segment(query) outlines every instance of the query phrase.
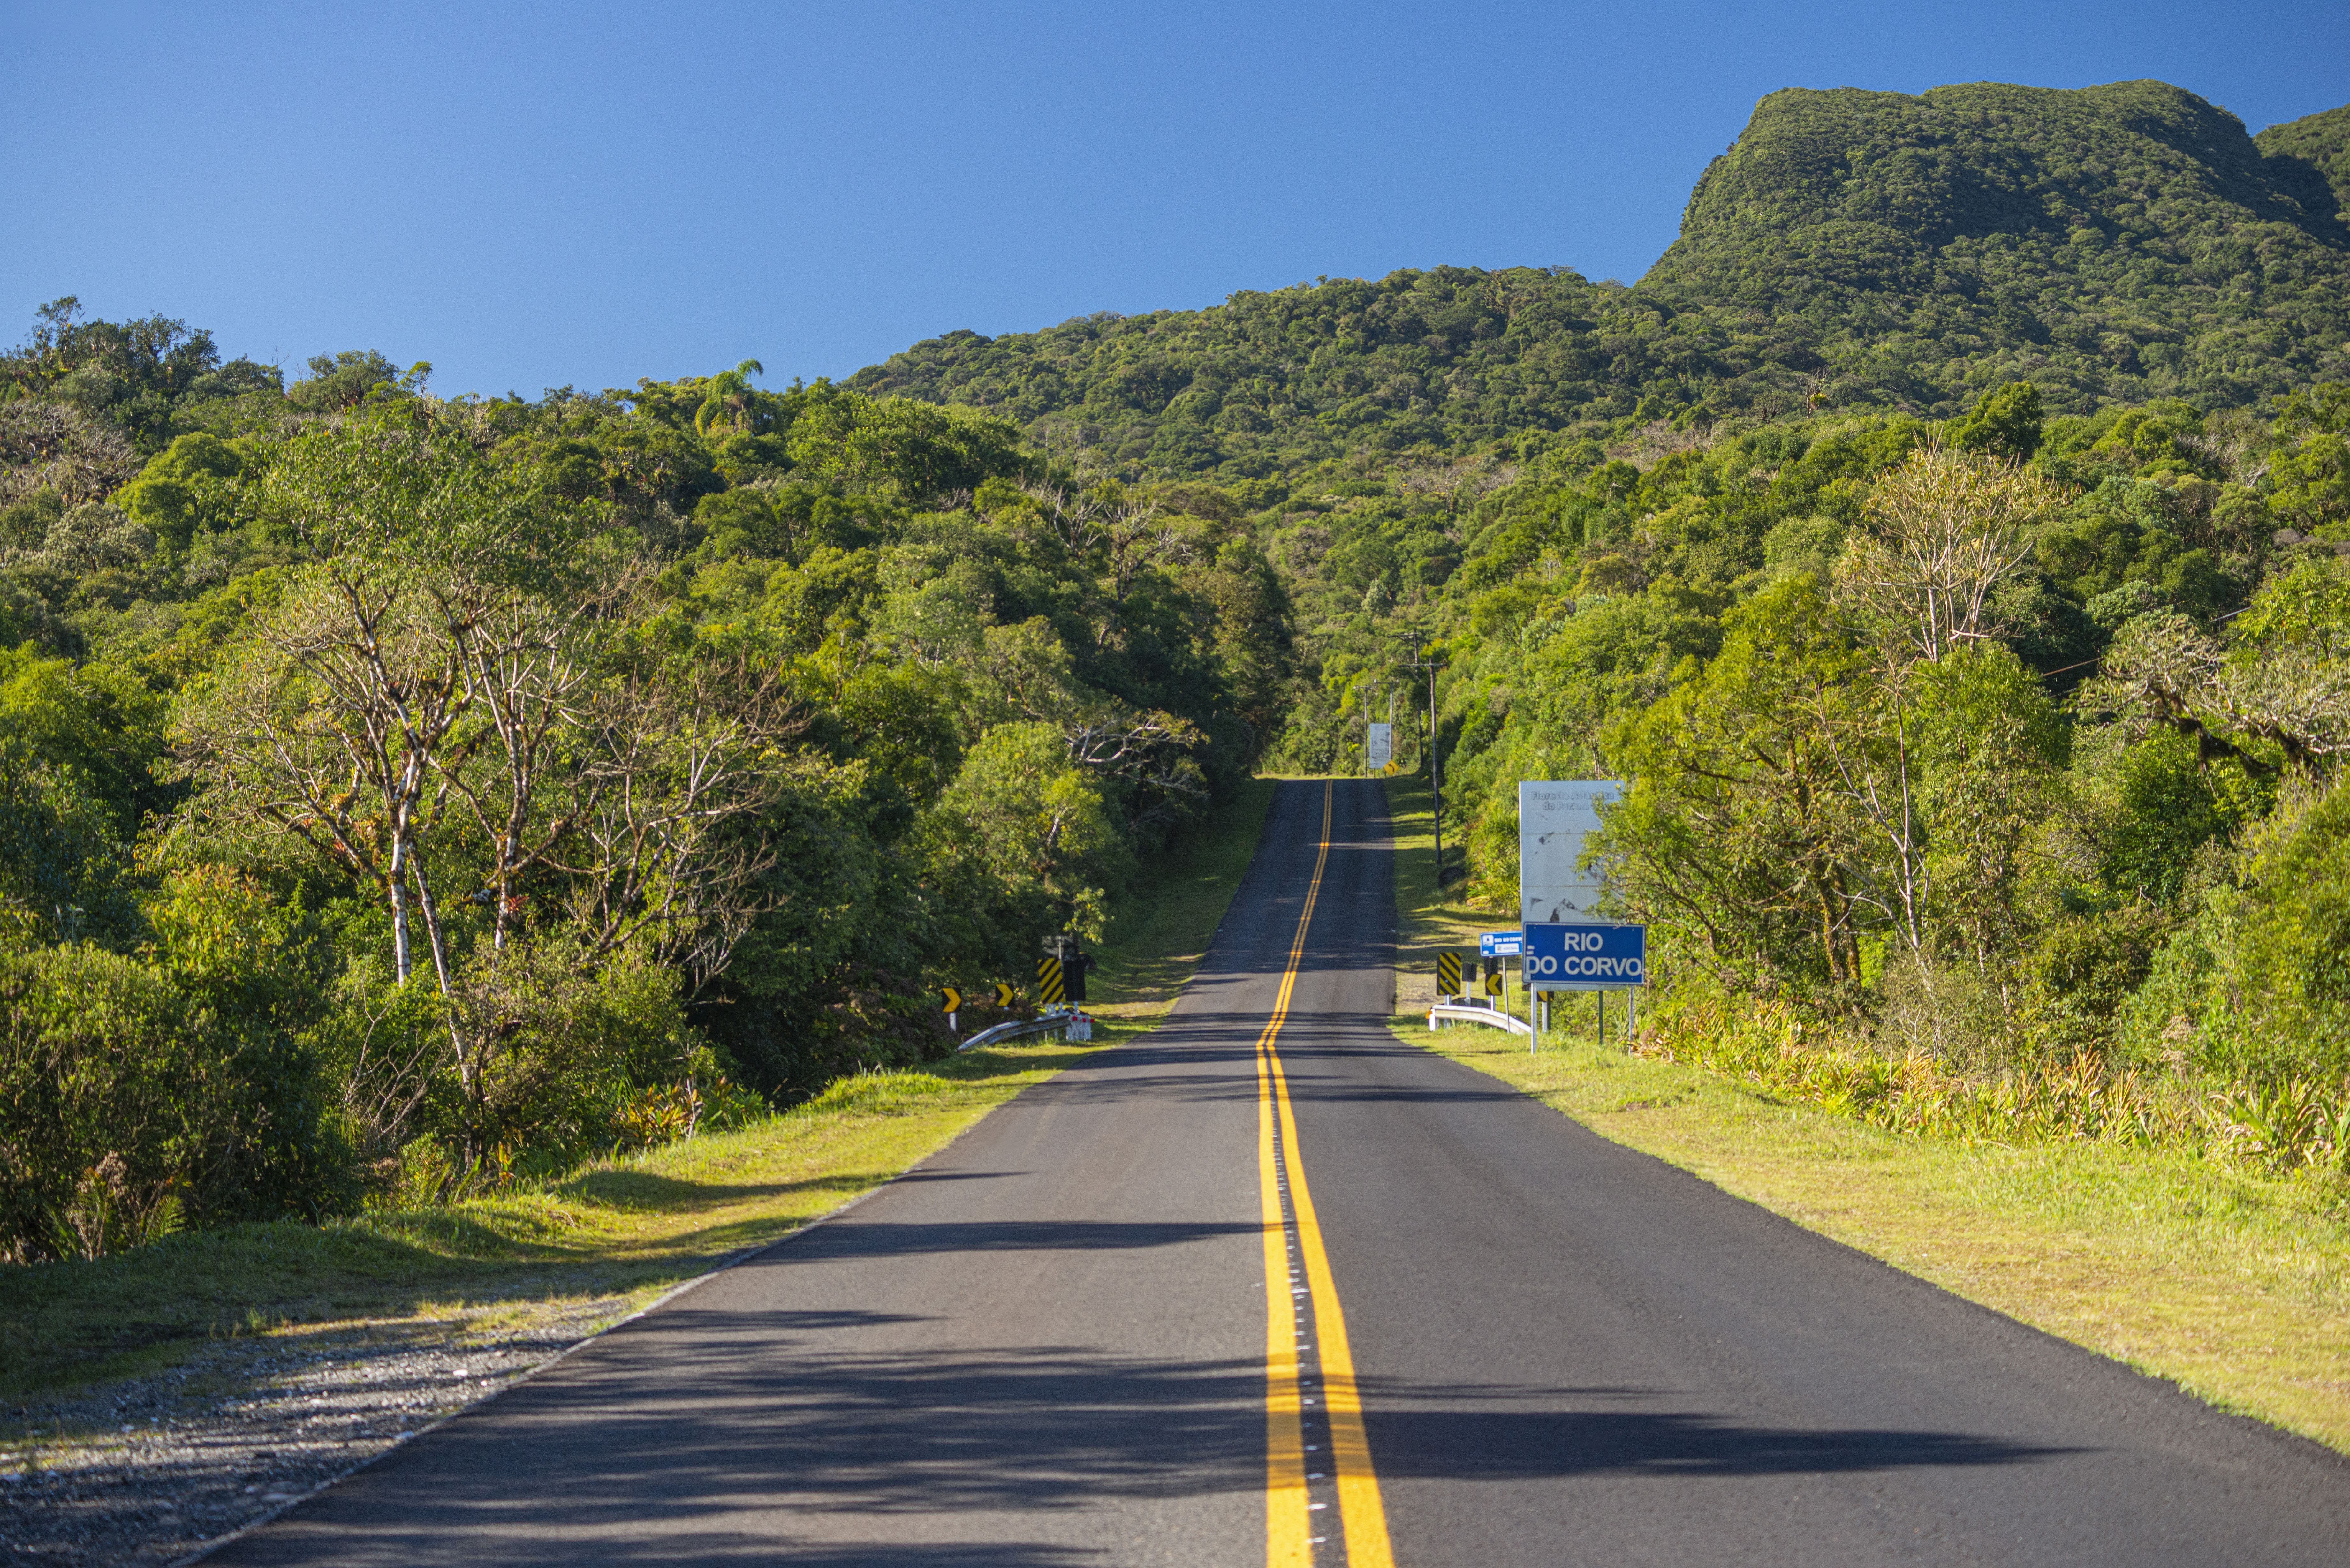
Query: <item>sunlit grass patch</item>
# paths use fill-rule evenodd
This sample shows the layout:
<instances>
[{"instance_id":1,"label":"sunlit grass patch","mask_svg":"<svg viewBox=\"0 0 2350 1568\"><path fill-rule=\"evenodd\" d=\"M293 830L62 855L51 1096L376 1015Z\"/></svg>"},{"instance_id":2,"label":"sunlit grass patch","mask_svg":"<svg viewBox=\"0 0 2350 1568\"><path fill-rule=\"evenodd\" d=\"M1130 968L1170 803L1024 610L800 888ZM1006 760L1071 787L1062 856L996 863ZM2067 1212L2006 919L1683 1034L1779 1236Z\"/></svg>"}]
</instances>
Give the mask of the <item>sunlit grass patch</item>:
<instances>
[{"instance_id":1,"label":"sunlit grass patch","mask_svg":"<svg viewBox=\"0 0 2350 1568\"><path fill-rule=\"evenodd\" d=\"M929 1107L954 1091L955 1084L929 1071L901 1069L892 1071L859 1074L840 1078L801 1108L811 1118L835 1114L863 1115L895 1115L916 1106Z\"/></svg>"},{"instance_id":2,"label":"sunlit grass patch","mask_svg":"<svg viewBox=\"0 0 2350 1568\"><path fill-rule=\"evenodd\" d=\"M1156 1018L1170 1007L1205 952L1252 858L1279 781L1269 777L1247 780L1233 798L1197 829L1190 844L1154 865L1144 886L1132 889L1094 954L1098 968L1089 978L1088 1010L1097 1016L1131 1021Z\"/></svg>"},{"instance_id":3,"label":"sunlit grass patch","mask_svg":"<svg viewBox=\"0 0 2350 1568\"><path fill-rule=\"evenodd\" d=\"M918 1163L993 1107L1093 1048L1045 1041L963 1054L926 1070L850 1077L807 1104L751 1126L594 1162L543 1182L525 1182L444 1207L373 1212L315 1226L285 1220L177 1235L150 1246L94 1260L0 1268L0 1396L19 1399L164 1365L211 1340L362 1317L463 1316L530 1303L592 1296L640 1300L736 1251L780 1237Z\"/></svg>"}]
</instances>

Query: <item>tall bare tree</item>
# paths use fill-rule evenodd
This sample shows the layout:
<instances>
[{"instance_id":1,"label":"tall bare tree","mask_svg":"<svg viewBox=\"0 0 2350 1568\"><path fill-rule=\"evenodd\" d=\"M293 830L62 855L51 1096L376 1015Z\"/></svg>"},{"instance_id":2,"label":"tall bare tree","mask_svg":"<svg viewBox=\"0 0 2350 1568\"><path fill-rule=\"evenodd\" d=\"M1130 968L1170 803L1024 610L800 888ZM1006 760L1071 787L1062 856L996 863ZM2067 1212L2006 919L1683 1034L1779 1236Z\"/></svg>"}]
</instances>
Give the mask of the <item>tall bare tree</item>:
<instances>
[{"instance_id":1,"label":"tall bare tree","mask_svg":"<svg viewBox=\"0 0 2350 1568\"><path fill-rule=\"evenodd\" d=\"M2031 559L2033 525L2063 499L2059 489L2012 461L1929 444L1915 450L1901 466L1879 480L1866 504L1871 529L1852 540L1835 571L1839 597L1901 628L1908 656L1937 661L1963 642L1996 635L1987 610L1991 590Z\"/></svg>"},{"instance_id":2,"label":"tall bare tree","mask_svg":"<svg viewBox=\"0 0 2350 1568\"><path fill-rule=\"evenodd\" d=\"M1105 588L1113 605L1122 605L1145 568L1188 560L1197 546L1201 527L1199 520L1170 511L1153 496L1134 493L1111 481L1083 488L1044 483L1022 487L1045 528L1076 558L1097 562L1103 572Z\"/></svg>"},{"instance_id":3,"label":"tall bare tree","mask_svg":"<svg viewBox=\"0 0 2350 1568\"><path fill-rule=\"evenodd\" d=\"M515 986L544 988L545 964L519 950L552 946L573 973L593 973L629 948L704 978L719 970L752 918L767 854L738 826L774 798L783 744L802 724L777 676L751 659L670 649L640 635L650 606L646 568L601 545L578 518L478 447L461 421L406 408L297 441L269 478L275 514L313 556L181 709L175 737L181 763L197 787L186 815L228 834L302 843L388 911L396 981L406 987L419 965L411 927L420 927L463 1096L479 1105L524 1019Z\"/></svg>"}]
</instances>

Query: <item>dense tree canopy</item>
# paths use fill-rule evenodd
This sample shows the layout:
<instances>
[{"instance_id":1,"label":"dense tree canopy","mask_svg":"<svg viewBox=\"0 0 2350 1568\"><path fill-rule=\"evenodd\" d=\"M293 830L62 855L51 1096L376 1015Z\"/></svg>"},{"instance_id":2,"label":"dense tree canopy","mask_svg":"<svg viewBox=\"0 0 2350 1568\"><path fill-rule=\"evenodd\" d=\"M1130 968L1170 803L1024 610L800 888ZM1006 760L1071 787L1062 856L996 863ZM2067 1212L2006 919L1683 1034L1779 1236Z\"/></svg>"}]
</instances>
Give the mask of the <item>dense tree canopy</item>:
<instances>
[{"instance_id":1,"label":"dense tree canopy","mask_svg":"<svg viewBox=\"0 0 2350 1568\"><path fill-rule=\"evenodd\" d=\"M1056 463L992 416L818 385L767 390L757 366L608 394L441 401L378 352L319 356L307 379L216 392L208 339L171 324L82 323L65 304L45 312L0 421L58 439L14 461L0 573L0 946L16 967L0 975L0 1150L17 1204L0 1245L20 1256L112 1246L167 1212L197 1220L346 1200L370 1182L447 1187L515 1157L553 1159L758 1094L790 1099L859 1066L913 1061L952 1044L921 995L931 979L1021 978L1046 934L1100 935L1127 878L1232 789L1285 720L1294 672L1286 589L1230 499ZM224 1088L158 1111L156 1080L100 1068L140 1032L174 1043L162 1061ZM75 357L143 369L151 401L74 402ZM274 1099L241 1097L234 1083L265 1064ZM112 1000L77 1018L75 987Z\"/></svg>"}]
</instances>

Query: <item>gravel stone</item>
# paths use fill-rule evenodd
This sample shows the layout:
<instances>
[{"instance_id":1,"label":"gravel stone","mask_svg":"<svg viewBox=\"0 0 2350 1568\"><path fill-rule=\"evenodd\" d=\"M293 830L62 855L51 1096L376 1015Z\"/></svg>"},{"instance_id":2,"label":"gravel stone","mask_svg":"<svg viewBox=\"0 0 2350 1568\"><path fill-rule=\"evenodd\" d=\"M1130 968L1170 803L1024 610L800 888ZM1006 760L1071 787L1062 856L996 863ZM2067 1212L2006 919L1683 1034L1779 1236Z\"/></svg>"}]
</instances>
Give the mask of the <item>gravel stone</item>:
<instances>
[{"instance_id":1,"label":"gravel stone","mask_svg":"<svg viewBox=\"0 0 2350 1568\"><path fill-rule=\"evenodd\" d=\"M51 1565L172 1564L306 1495L424 1428L484 1399L635 1309L629 1296L498 1306L469 1314L291 1326L264 1335L215 1342L168 1369L20 1407L0 1429L0 1546L14 1562Z\"/></svg>"}]
</instances>

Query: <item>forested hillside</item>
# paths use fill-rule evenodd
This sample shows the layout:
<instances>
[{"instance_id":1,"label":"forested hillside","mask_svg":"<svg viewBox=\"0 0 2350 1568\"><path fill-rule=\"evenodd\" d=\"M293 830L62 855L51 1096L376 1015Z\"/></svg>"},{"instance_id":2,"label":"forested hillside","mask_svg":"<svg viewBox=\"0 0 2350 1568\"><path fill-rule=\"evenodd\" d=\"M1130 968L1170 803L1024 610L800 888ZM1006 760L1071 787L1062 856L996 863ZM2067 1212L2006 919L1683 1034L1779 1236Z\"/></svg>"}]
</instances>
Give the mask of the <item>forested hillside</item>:
<instances>
[{"instance_id":1,"label":"forested hillside","mask_svg":"<svg viewBox=\"0 0 2350 1568\"><path fill-rule=\"evenodd\" d=\"M2179 88L2145 81L2068 92L1978 84L1904 94L1790 90L1764 99L1741 139L1699 180L1676 244L1637 286L1590 282L1567 268L1438 269L1243 294L1210 310L1081 317L1044 331L990 339L964 331L920 344L851 379L852 387L981 407L1013 419L1060 451L1087 447L1131 471L1266 484L1315 462L1367 452L1490 450L1523 459L1624 419L1717 419L1872 409L1945 418L2002 381L2033 379L2052 413L2169 396L2229 406L2350 372L2350 240L2324 171L2340 167L2342 110L2275 129L2259 147L2233 118Z\"/></svg>"},{"instance_id":2,"label":"forested hillside","mask_svg":"<svg viewBox=\"0 0 2350 1568\"><path fill-rule=\"evenodd\" d=\"M172 1226L437 1193L805 1095L847 1070L919 1061L952 1047L925 982L1021 976L1047 932L1097 934L1123 883L1246 773L1287 708L1288 611L1279 580L1222 497L1076 482L988 416L821 388L761 390L755 369L593 396L440 400L377 354L323 356L289 385L174 321L90 322L61 300L0 373L0 1256L97 1252Z\"/></svg>"},{"instance_id":3,"label":"forested hillside","mask_svg":"<svg viewBox=\"0 0 2350 1568\"><path fill-rule=\"evenodd\" d=\"M2325 384L2251 415L2165 404L2044 419L2027 382L1939 427L1898 416L1784 422L1641 452L1637 435L1605 462L1524 474L1464 511L1455 568L1420 607L1353 620L1326 644L1325 679L1350 689L1409 685L1395 649L1432 644L1450 666L1440 705L1453 828L1473 886L1501 908L1514 904L1517 778L1621 775L1634 786L1608 836L1627 909L1666 933L1679 972L1737 994L1795 999L1931 1041L1970 1066L2078 1050L2143 1065L2184 1054L2215 1072L2346 1071L2350 882L2333 760L2350 739L2350 389ZM1331 603L1306 581L1301 604Z\"/></svg>"},{"instance_id":4,"label":"forested hillside","mask_svg":"<svg viewBox=\"0 0 2350 1568\"><path fill-rule=\"evenodd\" d=\"M2350 742L2350 231L2342 224L2343 110L2262 133L2176 88L2141 82L2071 93L2006 88L1776 93L1700 182L1676 246L1632 287L1552 269L1434 269L993 339L952 333L848 379L774 389L757 366L602 393L451 400L375 351L321 356L290 380L174 320L92 321L59 300L0 370L0 1255L94 1253L187 1223L435 1195L804 1096L838 1074L946 1049L927 984L1020 972L1045 931L1099 932L1128 883L1251 768L1357 768L1366 709L1429 724L1424 661L1441 664L1432 722L1455 876L1498 911L1513 902L1517 779L1620 775L1633 786L1607 836L1626 913L1650 923L1676 1008L1725 1039L1832 1035L1874 1089L1935 1084L1936 1104L2069 1105L2101 1135L2220 1137L2275 1161L2350 1158L2350 837L2335 759Z\"/></svg>"},{"instance_id":5,"label":"forested hillside","mask_svg":"<svg viewBox=\"0 0 2350 1568\"><path fill-rule=\"evenodd\" d=\"M2266 128L2253 140L2266 159L2295 160L2309 165L2327 180L2334 197L2337 220L2350 224L2350 105Z\"/></svg>"},{"instance_id":6,"label":"forested hillside","mask_svg":"<svg viewBox=\"0 0 2350 1568\"><path fill-rule=\"evenodd\" d=\"M1087 319L993 342L965 333L918 346L855 382L995 409L1111 472L1216 476L1243 504L1288 584L1318 691L1295 709L1274 754L1295 767L1357 766L1365 715L1423 709L1421 658L1441 660L1437 732L1447 768L1446 832L1471 894L1498 913L1514 907L1516 780L1620 775L1634 786L1607 838L1626 913L1648 922L1697 1028L1677 1050L1757 1039L1738 1070L1833 1084L1852 1103L1913 1103L2072 1120L2063 1131L2222 1139L2277 1161L2349 1159L2350 873L2333 760L2350 734L2350 395L2343 386L2350 267L2339 193L2344 110L2248 135L2229 114L2168 85L2137 82L2070 93L1977 84L1910 96L1851 91L1774 93L1697 185L1677 244L1631 288L1558 272L1443 270L1241 296L1211 311ZM1794 1045L1807 1022L1854 1052L1831 1070Z\"/></svg>"},{"instance_id":7,"label":"forested hillside","mask_svg":"<svg viewBox=\"0 0 2350 1568\"><path fill-rule=\"evenodd\" d=\"M2342 375L2350 253L2329 186L2296 156L2265 157L2234 117L2165 83L2136 82L2065 92L1978 83L1920 94L1787 90L1763 99L1739 141L1699 180L1679 237L1642 282L1659 301L1679 308L1758 310L1823 360L1833 401L1840 380L1874 401L1945 412L1949 400L2010 379L2033 379L2054 410L2077 413L2106 400L2178 396L2237 403L2314 374Z\"/></svg>"}]
</instances>

